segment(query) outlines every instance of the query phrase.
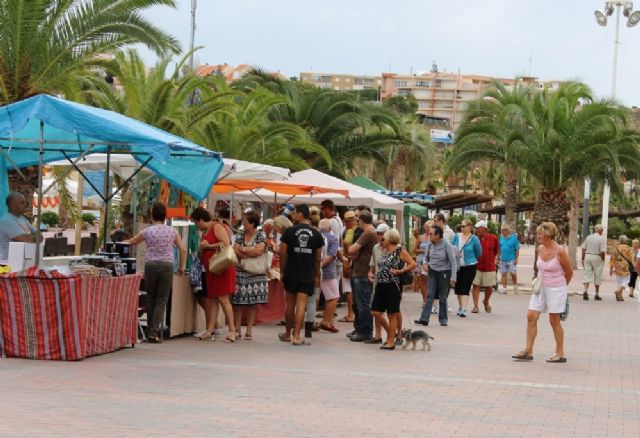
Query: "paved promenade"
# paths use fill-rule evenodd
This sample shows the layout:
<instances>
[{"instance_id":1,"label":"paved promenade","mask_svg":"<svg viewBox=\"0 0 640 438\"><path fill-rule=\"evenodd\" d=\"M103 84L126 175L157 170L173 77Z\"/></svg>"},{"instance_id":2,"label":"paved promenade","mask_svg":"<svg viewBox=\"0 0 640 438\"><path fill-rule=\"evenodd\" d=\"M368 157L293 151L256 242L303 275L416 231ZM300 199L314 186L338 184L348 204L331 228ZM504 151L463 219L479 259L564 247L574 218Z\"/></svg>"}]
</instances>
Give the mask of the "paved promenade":
<instances>
[{"instance_id":1,"label":"paved promenade","mask_svg":"<svg viewBox=\"0 0 640 438\"><path fill-rule=\"evenodd\" d=\"M528 295L493 295L493 313L470 314L466 320L451 314L449 327L427 327L434 339L432 352L382 351L375 346L351 343L344 337L348 324L339 324L340 334L314 333L312 347L296 347L277 341L278 328L273 325L256 327L253 341L225 342L198 342L185 337L156 345L144 345L76 363L0 359L0 437L44 436L49 437L95 436L284 437L375 437L380 436L493 437L640 437L640 308L636 300L614 301L612 280L604 284L603 302L584 302L580 296L571 297L571 313L565 325L567 364L549 364L544 361L554 350L553 337L546 318L541 319L533 363L514 363L509 356L523 347ZM402 304L406 322L419 316L419 294L406 293ZM529 254L523 255L521 269L526 272Z\"/></svg>"}]
</instances>

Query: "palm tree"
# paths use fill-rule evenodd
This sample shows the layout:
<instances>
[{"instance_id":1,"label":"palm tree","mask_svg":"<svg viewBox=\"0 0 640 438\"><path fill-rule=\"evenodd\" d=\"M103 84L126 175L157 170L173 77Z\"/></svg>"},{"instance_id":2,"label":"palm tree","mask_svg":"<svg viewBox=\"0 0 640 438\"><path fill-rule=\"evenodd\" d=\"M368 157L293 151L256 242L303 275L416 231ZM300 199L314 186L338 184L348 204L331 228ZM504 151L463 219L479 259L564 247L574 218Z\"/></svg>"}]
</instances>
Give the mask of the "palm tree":
<instances>
[{"instance_id":1,"label":"palm tree","mask_svg":"<svg viewBox=\"0 0 640 438\"><path fill-rule=\"evenodd\" d=\"M127 45L143 44L160 54L168 51L176 53L181 49L178 41L156 27L141 14L152 6L165 5L175 8L175 0L90 0L0 0L0 104L12 103L42 92L72 94L75 89L76 74L102 64L105 56Z\"/></svg>"},{"instance_id":2,"label":"palm tree","mask_svg":"<svg viewBox=\"0 0 640 438\"><path fill-rule=\"evenodd\" d=\"M523 137L525 145L521 152L521 164L527 168L527 172L538 184L537 198L532 223L534 227L542 221L554 221L561 232L561 241L567 238L570 206L567 189L587 178L610 184L614 192L621 190L621 175L631 176L638 172L640 165L639 134L626 128L627 115L624 109L613 102L605 100L594 102L589 87L580 83L565 83L556 92L546 89L533 98L529 121L530 127Z\"/></svg>"},{"instance_id":3,"label":"palm tree","mask_svg":"<svg viewBox=\"0 0 640 438\"><path fill-rule=\"evenodd\" d=\"M126 45L142 44L159 53L179 51L180 47L177 40L160 30L141 15L147 8L160 5L175 7L175 0L0 0L0 106L24 99L39 93L51 93L73 98L78 91L78 77L92 68L102 66L105 56ZM13 189L20 190L29 200L33 195L33 188L37 179L37 168L22 169L26 180L19 180L15 172L10 172L10 183Z\"/></svg>"},{"instance_id":4,"label":"palm tree","mask_svg":"<svg viewBox=\"0 0 640 438\"><path fill-rule=\"evenodd\" d=\"M516 226L516 208L518 200L517 185L521 163L522 135L527 131L529 106L532 90L519 84L509 91L503 84L497 82L478 99L470 102L464 119L456 136L455 145L448 163L449 171L458 172L464 170L474 163L491 162L502 167L504 175L504 198L506 221L514 231Z\"/></svg>"},{"instance_id":5,"label":"palm tree","mask_svg":"<svg viewBox=\"0 0 640 438\"><path fill-rule=\"evenodd\" d=\"M272 117L276 108L287 104L287 98L263 88L259 88L246 94L242 93L228 101L233 104L225 110L212 115L189 130L187 136L197 143L214 150L222 152L227 157L286 167L296 170L308 168L310 164L299 156L302 154L314 155L318 162L330 167L333 160L325 148L313 142L305 129L293 123Z\"/></svg>"}]
</instances>

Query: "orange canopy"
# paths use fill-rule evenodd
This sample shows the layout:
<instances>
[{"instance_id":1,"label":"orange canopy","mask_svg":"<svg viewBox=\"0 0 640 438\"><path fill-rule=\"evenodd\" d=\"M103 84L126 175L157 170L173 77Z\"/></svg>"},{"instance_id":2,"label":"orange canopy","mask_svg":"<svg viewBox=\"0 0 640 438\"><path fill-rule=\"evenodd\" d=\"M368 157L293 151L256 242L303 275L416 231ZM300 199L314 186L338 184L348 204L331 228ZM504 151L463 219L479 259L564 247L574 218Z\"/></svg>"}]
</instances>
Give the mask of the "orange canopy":
<instances>
[{"instance_id":1,"label":"orange canopy","mask_svg":"<svg viewBox=\"0 0 640 438\"><path fill-rule=\"evenodd\" d=\"M240 180L231 180L223 179L215 183L212 190L214 193L223 194L233 192L243 191L267 190L278 194L295 195L311 195L327 193L339 194L346 197L349 197L349 191L345 189L328 188L311 185L305 185L289 183L285 181Z\"/></svg>"}]
</instances>

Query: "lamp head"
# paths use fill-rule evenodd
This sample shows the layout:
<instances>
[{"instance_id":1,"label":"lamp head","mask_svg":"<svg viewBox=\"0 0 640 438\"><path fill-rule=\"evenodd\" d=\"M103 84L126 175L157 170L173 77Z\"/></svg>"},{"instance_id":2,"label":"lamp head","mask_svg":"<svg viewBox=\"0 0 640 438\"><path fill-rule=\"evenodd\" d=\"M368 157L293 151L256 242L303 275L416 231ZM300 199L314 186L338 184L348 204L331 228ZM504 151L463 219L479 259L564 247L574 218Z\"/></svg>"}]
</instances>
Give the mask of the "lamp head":
<instances>
[{"instance_id":1,"label":"lamp head","mask_svg":"<svg viewBox=\"0 0 640 438\"><path fill-rule=\"evenodd\" d=\"M633 27L637 25L640 21L640 11L634 11L636 12L632 12L628 18L627 23L627 27Z\"/></svg>"},{"instance_id":2,"label":"lamp head","mask_svg":"<svg viewBox=\"0 0 640 438\"><path fill-rule=\"evenodd\" d=\"M597 22L600 26L606 26L607 24L607 16L602 12L598 10L597 9L594 13L595 18Z\"/></svg>"},{"instance_id":3,"label":"lamp head","mask_svg":"<svg viewBox=\"0 0 640 438\"><path fill-rule=\"evenodd\" d=\"M623 14L625 17L629 17L632 14L633 10L633 3L631 2L625 2L623 6Z\"/></svg>"},{"instance_id":4,"label":"lamp head","mask_svg":"<svg viewBox=\"0 0 640 438\"><path fill-rule=\"evenodd\" d=\"M613 13L615 9L615 2L613 1L609 1L605 2L605 7L604 11L607 16L611 16Z\"/></svg>"}]
</instances>

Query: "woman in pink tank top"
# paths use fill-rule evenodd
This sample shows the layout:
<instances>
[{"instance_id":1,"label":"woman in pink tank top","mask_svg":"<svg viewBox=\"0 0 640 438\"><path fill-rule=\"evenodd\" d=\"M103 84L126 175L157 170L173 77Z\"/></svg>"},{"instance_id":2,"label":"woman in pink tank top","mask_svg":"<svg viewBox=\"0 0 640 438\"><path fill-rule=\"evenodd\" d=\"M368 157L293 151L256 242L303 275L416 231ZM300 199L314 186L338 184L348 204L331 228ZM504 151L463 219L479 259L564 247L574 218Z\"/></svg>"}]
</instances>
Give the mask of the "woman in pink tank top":
<instances>
[{"instance_id":1,"label":"woman in pink tank top","mask_svg":"<svg viewBox=\"0 0 640 438\"><path fill-rule=\"evenodd\" d=\"M532 293L527 316L527 323L526 346L524 350L512 356L513 359L525 361L533 360L533 347L537 333L537 323L541 313L549 313L549 321L553 331L556 344L556 352L546 361L552 363L563 363L567 361L564 352L564 332L561 321L561 315L567 307L567 287L573 275L573 270L566 250L556 242L557 228L553 222L543 222L537 229L537 239L540 244L536 251L536 261L534 270L541 282L541 287L539 293Z\"/></svg>"}]
</instances>

